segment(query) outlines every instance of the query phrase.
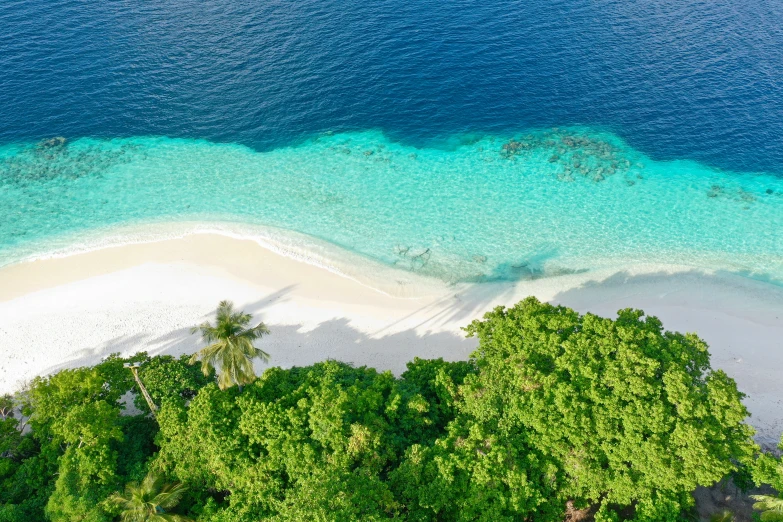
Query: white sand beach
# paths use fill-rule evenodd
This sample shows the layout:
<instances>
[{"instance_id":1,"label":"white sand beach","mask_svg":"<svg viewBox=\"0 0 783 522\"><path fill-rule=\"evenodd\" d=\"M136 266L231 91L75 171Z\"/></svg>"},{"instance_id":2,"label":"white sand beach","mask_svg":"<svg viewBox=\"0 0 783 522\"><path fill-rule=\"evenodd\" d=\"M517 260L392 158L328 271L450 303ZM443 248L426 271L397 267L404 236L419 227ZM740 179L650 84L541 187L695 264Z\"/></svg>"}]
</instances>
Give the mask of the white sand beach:
<instances>
[{"instance_id":1,"label":"white sand beach","mask_svg":"<svg viewBox=\"0 0 783 522\"><path fill-rule=\"evenodd\" d=\"M768 447L778 442L783 425L783 288L733 275L703 272L685 268L640 266L624 272L594 272L514 283L447 286L429 283L416 286L412 277L394 296L325 269L272 252L253 241L212 234L199 234L177 239L108 248L64 257L22 263L0 269L0 392L12 392L33 377L63 368L92 364L114 351L126 355L139 351L177 355L197 350L198 338L189 334L190 327L210 318L219 300L230 299L270 327L272 334L261 342L272 357L271 364L282 366L303 365L330 358L400 373L412 357L466 359L476 344L474 339L465 339L460 328L496 305L510 305L528 295L612 318L618 309L633 307L659 317L667 330L697 333L710 344L713 366L725 370L748 396L746 402L760 442ZM385 278L394 271L378 268Z\"/></svg>"}]
</instances>

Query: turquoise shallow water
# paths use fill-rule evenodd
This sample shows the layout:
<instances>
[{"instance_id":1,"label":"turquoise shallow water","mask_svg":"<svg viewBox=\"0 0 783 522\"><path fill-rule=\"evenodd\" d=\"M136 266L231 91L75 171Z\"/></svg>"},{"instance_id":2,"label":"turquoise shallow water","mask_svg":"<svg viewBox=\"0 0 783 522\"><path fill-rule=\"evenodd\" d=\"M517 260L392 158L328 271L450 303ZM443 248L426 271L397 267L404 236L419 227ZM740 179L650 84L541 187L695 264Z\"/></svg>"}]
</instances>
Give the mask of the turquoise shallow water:
<instances>
[{"instance_id":1,"label":"turquoise shallow water","mask_svg":"<svg viewBox=\"0 0 783 522\"><path fill-rule=\"evenodd\" d=\"M585 128L535 130L511 136L460 135L425 150L394 142L378 131L322 135L294 146L259 153L245 146L184 139L155 138L54 140L0 147L0 266L49 253L75 234L100 236L122 226L164 222L220 222L271 226L306 234L383 263L452 282L529 278L641 263L681 264L730 271L778 282L783 281L783 179L772 174L724 172L689 161L656 162L625 144L618 136Z\"/></svg>"}]
</instances>

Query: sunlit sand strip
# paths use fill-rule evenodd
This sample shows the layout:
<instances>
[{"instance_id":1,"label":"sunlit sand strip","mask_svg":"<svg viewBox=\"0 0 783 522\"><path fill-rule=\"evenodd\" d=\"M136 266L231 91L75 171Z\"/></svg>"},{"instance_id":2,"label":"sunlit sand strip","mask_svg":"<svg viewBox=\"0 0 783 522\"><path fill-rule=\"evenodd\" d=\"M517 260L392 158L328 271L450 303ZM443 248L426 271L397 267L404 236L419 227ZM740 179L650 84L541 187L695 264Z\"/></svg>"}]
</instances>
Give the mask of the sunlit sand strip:
<instances>
[{"instance_id":1,"label":"sunlit sand strip","mask_svg":"<svg viewBox=\"0 0 783 522\"><path fill-rule=\"evenodd\" d=\"M379 292L404 297L412 292L417 295L440 292L443 284L430 278L420 277L413 273L393 268L311 236L270 226L216 220L211 222L189 221L165 222L144 222L120 226L113 226L70 234L28 245L26 249L30 254L7 249L0 258L0 269L20 263L69 257L114 247L158 243L165 240L180 239L195 235L217 235L238 240L249 240L278 255L315 266L370 287Z\"/></svg>"}]
</instances>

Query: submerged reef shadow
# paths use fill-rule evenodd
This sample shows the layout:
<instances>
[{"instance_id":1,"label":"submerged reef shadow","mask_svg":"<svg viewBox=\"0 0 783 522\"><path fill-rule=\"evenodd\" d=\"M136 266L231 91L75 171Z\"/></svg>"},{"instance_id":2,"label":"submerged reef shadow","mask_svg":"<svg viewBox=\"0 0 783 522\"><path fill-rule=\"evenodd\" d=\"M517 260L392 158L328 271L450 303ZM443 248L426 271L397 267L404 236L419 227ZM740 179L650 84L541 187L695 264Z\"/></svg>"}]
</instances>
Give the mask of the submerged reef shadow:
<instances>
[{"instance_id":1,"label":"submerged reef shadow","mask_svg":"<svg viewBox=\"0 0 783 522\"><path fill-rule=\"evenodd\" d=\"M617 135L606 135L588 132L584 129L570 128L554 128L550 130L542 130L531 132L524 136L511 138L500 147L500 157L513 163L519 158L527 160L534 156L544 154L548 162L556 172L557 179L566 182L573 182L580 176L596 182L603 182L608 176L622 175L630 187L643 178L640 172L645 166L639 161L640 155L631 149Z\"/></svg>"},{"instance_id":2,"label":"submerged reef shadow","mask_svg":"<svg viewBox=\"0 0 783 522\"><path fill-rule=\"evenodd\" d=\"M527 281L586 272L587 268L572 268L558 265L556 261L559 255L559 249L556 245L544 244L523 254L516 255L516 260L490 263L487 255L477 254L469 258L463 258L455 269L446 262L441 261L441 252L437 243L426 243L414 246L403 244L397 244L394 249L395 257L390 263L395 268L438 279L450 285Z\"/></svg>"},{"instance_id":3,"label":"submerged reef shadow","mask_svg":"<svg viewBox=\"0 0 783 522\"><path fill-rule=\"evenodd\" d=\"M139 156L140 145L128 140L115 143L85 139L72 142L63 137L54 137L37 143L24 145L13 155L0 158L0 186L7 183L13 186L25 188L32 184L50 182L54 180L71 181L84 177L93 176L101 177L109 170L118 165L129 163Z\"/></svg>"},{"instance_id":4,"label":"submerged reef shadow","mask_svg":"<svg viewBox=\"0 0 783 522\"><path fill-rule=\"evenodd\" d=\"M519 257L517 261L511 262L505 262L495 265L489 272L458 280L457 283L482 283L505 282L512 283L588 272L586 268L577 269L559 266L554 263L559 254L557 246L543 245L536 250Z\"/></svg>"}]
</instances>

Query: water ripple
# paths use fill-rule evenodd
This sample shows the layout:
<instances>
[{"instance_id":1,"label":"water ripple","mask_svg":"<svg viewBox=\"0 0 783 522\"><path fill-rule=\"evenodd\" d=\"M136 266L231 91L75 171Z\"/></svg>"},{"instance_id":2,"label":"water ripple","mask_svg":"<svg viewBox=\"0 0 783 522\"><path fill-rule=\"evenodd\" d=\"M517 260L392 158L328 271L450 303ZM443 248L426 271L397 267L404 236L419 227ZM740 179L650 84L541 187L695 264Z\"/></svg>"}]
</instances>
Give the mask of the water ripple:
<instances>
[{"instance_id":1,"label":"water ripple","mask_svg":"<svg viewBox=\"0 0 783 522\"><path fill-rule=\"evenodd\" d=\"M6 0L0 18L0 144L54 137L162 135L241 143L260 151L298 142L318 132L381 128L396 139L424 147L461 132L505 133L528 127L583 125L610 130L655 159L693 159L725 170L783 172L783 6L776 1L695 2L588 0L452 2L383 0L376 2L313 0L291 3L216 0L207 4L193 0L144 3L49 0Z\"/></svg>"}]
</instances>

